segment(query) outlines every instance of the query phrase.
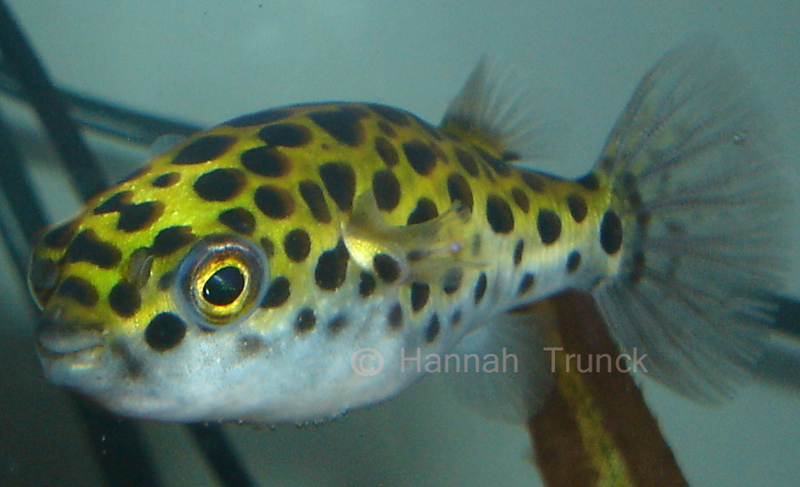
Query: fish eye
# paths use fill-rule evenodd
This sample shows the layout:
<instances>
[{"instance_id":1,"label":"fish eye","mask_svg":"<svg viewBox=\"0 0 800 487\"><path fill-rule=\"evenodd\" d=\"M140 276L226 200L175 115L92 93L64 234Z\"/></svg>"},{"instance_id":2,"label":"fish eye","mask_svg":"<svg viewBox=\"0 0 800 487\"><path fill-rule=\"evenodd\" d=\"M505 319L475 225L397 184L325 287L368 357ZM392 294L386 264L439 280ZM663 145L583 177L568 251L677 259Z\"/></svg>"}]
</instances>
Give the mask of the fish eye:
<instances>
[{"instance_id":1,"label":"fish eye","mask_svg":"<svg viewBox=\"0 0 800 487\"><path fill-rule=\"evenodd\" d=\"M245 276L240 269L235 266L226 266L213 273L205 282L202 295L204 300L209 303L216 306L224 306L229 305L235 301L243 292L246 284Z\"/></svg>"},{"instance_id":2,"label":"fish eye","mask_svg":"<svg viewBox=\"0 0 800 487\"><path fill-rule=\"evenodd\" d=\"M265 291L269 273L268 263L264 251L245 240L234 236L216 235L199 241L189 252L181 264L178 271L177 301L188 318L206 328L215 329L239 323L249 315L260 301Z\"/></svg>"}]
</instances>

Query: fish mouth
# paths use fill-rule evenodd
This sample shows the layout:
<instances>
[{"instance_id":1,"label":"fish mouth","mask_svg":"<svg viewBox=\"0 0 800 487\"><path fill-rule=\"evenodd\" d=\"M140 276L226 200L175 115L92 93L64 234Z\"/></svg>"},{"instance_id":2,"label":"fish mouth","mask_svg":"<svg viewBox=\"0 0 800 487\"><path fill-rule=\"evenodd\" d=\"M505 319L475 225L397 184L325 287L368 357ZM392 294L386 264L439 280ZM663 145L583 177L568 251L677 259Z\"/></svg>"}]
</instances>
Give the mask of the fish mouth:
<instances>
[{"instance_id":1,"label":"fish mouth","mask_svg":"<svg viewBox=\"0 0 800 487\"><path fill-rule=\"evenodd\" d=\"M79 362L83 362L88 365L88 362L94 359L103 347L100 345L88 346L84 348L67 351L57 351L47 347L40 342L37 342L37 350L41 358L47 361L70 360L77 363Z\"/></svg>"},{"instance_id":2,"label":"fish mouth","mask_svg":"<svg viewBox=\"0 0 800 487\"><path fill-rule=\"evenodd\" d=\"M86 359L97 354L104 344L104 337L103 328L99 322L83 322L78 320L66 319L66 315L61 308L45 311L36 329L35 333L38 352L44 359L56 360L68 358L73 359Z\"/></svg>"}]
</instances>

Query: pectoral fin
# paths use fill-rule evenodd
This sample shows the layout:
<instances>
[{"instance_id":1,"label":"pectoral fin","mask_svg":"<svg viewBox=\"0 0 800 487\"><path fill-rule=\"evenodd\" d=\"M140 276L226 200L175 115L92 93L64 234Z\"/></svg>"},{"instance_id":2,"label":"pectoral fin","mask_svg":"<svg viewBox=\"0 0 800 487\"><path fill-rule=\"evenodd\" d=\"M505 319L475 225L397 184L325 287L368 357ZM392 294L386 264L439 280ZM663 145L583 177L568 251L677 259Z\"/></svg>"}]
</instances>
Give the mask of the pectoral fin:
<instances>
[{"instance_id":1,"label":"pectoral fin","mask_svg":"<svg viewBox=\"0 0 800 487\"><path fill-rule=\"evenodd\" d=\"M400 283L409 281L428 282L445 279L454 274L454 270L469 266L481 266L485 264L469 259L466 249L471 231L471 212L456 202L445 212L433 220L413 225L394 226L387 223L378 208L373 193L367 190L356 198L350 219L343 224L342 230L346 247L357 264L366 271L375 272L386 281Z\"/></svg>"}]
</instances>

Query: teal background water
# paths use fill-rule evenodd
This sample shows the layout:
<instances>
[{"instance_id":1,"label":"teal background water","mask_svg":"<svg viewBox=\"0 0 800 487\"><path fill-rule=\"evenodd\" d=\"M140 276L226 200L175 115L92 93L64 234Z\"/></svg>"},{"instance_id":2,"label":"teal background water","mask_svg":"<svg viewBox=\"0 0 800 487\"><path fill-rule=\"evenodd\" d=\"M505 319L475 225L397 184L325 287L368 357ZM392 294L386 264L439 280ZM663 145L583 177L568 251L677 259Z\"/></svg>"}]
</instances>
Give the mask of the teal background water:
<instances>
[{"instance_id":1,"label":"teal background water","mask_svg":"<svg viewBox=\"0 0 800 487\"><path fill-rule=\"evenodd\" d=\"M473 0L451 1L300 0L281 2L262 0L140 0L134 3L97 0L12 0L10 4L57 84L134 108L207 126L240 114L289 103L330 100L371 100L405 108L435 123L478 59L486 54L523 76L562 140L552 142L554 157L538 165L546 171L573 176L588 170L611 127L643 73L670 48L698 33L720 36L744 66L781 123L786 155L800 162L800 4L794 1L509 1ZM463 407L448 390L443 377L430 377L394 400L319 428L280 427L275 431L245 427L226 427L243 459L260 485L327 486L523 486L538 485L526 429L490 421ZM44 380L35 356L32 334L34 315L26 300L24 284L15 275L4 253L0 332L0 486L103 485L82 430L64 394ZM692 486L800 486L800 397L758 384L742 391L738 398L721 409L702 408L645 380L644 391ZM145 423L146 440L167 486L214 486L211 475L185 431L176 425ZM68 217L78 207L61 174L42 165L33 167L53 220ZM114 179L138 166L145 155L132 150L98 146ZM46 163L47 151L30 146L32 156ZM23 127L27 122L25 115L4 103ZM800 296L796 281L790 291Z\"/></svg>"}]
</instances>

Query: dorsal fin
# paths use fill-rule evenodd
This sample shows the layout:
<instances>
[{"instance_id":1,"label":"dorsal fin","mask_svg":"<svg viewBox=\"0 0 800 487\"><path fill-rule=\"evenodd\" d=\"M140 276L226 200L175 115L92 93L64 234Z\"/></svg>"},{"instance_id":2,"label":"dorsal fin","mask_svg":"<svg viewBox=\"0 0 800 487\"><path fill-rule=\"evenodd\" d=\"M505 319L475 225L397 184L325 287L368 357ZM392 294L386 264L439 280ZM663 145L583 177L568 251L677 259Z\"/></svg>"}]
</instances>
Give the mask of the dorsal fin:
<instances>
[{"instance_id":1,"label":"dorsal fin","mask_svg":"<svg viewBox=\"0 0 800 487\"><path fill-rule=\"evenodd\" d=\"M511 80L509 76L499 77L488 60L484 57L479 62L458 94L449 106L439 127L442 131L497 155L506 155L505 159L511 160L522 159L534 159L541 156L545 145L542 137L544 125L536 114L525 87Z\"/></svg>"}]
</instances>

